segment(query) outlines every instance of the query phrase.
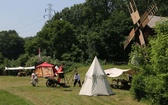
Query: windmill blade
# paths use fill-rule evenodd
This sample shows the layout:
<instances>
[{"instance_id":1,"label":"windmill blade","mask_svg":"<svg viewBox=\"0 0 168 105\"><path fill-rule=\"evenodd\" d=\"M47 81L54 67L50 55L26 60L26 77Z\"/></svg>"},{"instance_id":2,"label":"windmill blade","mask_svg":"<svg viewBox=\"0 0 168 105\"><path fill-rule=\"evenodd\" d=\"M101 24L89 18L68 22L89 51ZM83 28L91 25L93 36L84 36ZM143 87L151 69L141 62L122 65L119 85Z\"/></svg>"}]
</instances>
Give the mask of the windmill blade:
<instances>
[{"instance_id":1,"label":"windmill blade","mask_svg":"<svg viewBox=\"0 0 168 105\"><path fill-rule=\"evenodd\" d=\"M143 28L147 25L150 20L147 14L147 17L144 18L143 23L142 21L140 25L141 27L142 28Z\"/></svg>"},{"instance_id":2,"label":"windmill blade","mask_svg":"<svg viewBox=\"0 0 168 105\"><path fill-rule=\"evenodd\" d=\"M133 22L135 24L139 21L140 17L140 16L135 3L134 0L132 0L129 2L128 9L130 14Z\"/></svg>"},{"instance_id":3,"label":"windmill blade","mask_svg":"<svg viewBox=\"0 0 168 105\"><path fill-rule=\"evenodd\" d=\"M124 42L124 50L126 48L131 41L135 35L135 31L136 31L133 27L132 29L129 34L129 35Z\"/></svg>"},{"instance_id":4,"label":"windmill blade","mask_svg":"<svg viewBox=\"0 0 168 105\"><path fill-rule=\"evenodd\" d=\"M146 46L146 45L143 34L140 28L139 31L140 33L139 38L141 46Z\"/></svg>"},{"instance_id":5,"label":"windmill blade","mask_svg":"<svg viewBox=\"0 0 168 105\"><path fill-rule=\"evenodd\" d=\"M140 16L135 3L134 0L130 0L128 7L128 9L130 13L132 20L134 24L134 28L130 31L129 35L124 42L124 50L126 48L131 41L135 35L135 33L139 27L139 23L138 22L140 18Z\"/></svg>"},{"instance_id":6,"label":"windmill blade","mask_svg":"<svg viewBox=\"0 0 168 105\"><path fill-rule=\"evenodd\" d=\"M153 5L152 3L140 18L140 25L143 29L147 24L152 18L156 13L158 10L157 6L154 2ZM150 18L147 16L151 15L151 17Z\"/></svg>"},{"instance_id":7,"label":"windmill blade","mask_svg":"<svg viewBox=\"0 0 168 105\"><path fill-rule=\"evenodd\" d=\"M157 10L158 11L157 5L154 3L152 3L148 8L147 10L149 14L149 15L153 15L156 14Z\"/></svg>"}]
</instances>

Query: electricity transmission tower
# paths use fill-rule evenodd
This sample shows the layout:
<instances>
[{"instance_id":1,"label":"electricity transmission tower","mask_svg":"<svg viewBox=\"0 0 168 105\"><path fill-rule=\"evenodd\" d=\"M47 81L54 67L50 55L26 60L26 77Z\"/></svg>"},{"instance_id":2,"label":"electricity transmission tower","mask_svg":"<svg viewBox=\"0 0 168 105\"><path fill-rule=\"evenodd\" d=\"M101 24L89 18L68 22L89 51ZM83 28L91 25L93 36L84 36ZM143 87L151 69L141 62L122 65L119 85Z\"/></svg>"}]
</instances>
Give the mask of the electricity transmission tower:
<instances>
[{"instance_id":1,"label":"electricity transmission tower","mask_svg":"<svg viewBox=\"0 0 168 105\"><path fill-rule=\"evenodd\" d=\"M51 20L53 15L51 14L52 10L55 14L55 12L52 8L53 5L50 3L48 4L48 8L46 9L45 10L46 13L48 10L48 14L43 16L45 17L44 18L47 16L48 16L48 20Z\"/></svg>"}]
</instances>

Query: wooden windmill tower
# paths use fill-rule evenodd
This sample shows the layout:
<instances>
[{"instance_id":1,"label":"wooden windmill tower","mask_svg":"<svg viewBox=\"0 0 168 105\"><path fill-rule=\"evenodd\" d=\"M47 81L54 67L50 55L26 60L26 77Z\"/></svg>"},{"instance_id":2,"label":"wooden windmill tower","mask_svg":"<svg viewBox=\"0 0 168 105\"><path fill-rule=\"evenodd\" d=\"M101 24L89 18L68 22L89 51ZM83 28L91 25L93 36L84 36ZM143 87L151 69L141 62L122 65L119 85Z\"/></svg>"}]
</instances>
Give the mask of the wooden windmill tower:
<instances>
[{"instance_id":1,"label":"wooden windmill tower","mask_svg":"<svg viewBox=\"0 0 168 105\"><path fill-rule=\"evenodd\" d=\"M144 13L142 16L140 16L135 3L134 0L131 0L129 3L128 8L133 22L134 26L130 32L128 36L124 42L124 49L125 49L134 37L139 39L139 44L142 46L146 46L146 40L143 33L143 30L148 23L153 17L158 10L158 9L155 3L152 3Z\"/></svg>"}]
</instances>

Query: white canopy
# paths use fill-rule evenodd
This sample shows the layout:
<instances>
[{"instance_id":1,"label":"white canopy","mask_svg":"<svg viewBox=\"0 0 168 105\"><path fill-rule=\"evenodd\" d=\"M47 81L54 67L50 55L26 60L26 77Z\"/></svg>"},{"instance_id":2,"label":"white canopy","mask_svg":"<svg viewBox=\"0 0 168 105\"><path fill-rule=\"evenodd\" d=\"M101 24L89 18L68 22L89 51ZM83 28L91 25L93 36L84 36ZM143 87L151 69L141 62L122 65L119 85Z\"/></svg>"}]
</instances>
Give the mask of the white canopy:
<instances>
[{"instance_id":1,"label":"white canopy","mask_svg":"<svg viewBox=\"0 0 168 105\"><path fill-rule=\"evenodd\" d=\"M5 67L5 70L26 70L35 69L35 67L34 66L30 67L23 67L19 66L21 67Z\"/></svg>"},{"instance_id":2,"label":"white canopy","mask_svg":"<svg viewBox=\"0 0 168 105\"><path fill-rule=\"evenodd\" d=\"M23 69L27 70L31 69L35 69L35 66L30 66L32 67L23 67Z\"/></svg>"},{"instance_id":3,"label":"white canopy","mask_svg":"<svg viewBox=\"0 0 168 105\"><path fill-rule=\"evenodd\" d=\"M131 69L123 69L115 68L112 68L104 70L107 76L110 77L117 77L124 73L125 72L129 71Z\"/></svg>"}]
</instances>

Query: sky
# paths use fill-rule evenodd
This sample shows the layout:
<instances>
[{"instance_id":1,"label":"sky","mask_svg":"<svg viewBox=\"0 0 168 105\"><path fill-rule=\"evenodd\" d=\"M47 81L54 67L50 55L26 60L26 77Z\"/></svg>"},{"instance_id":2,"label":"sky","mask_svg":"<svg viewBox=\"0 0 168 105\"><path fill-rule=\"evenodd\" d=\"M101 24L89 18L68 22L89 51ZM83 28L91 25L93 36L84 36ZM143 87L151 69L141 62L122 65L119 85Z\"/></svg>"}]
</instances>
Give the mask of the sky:
<instances>
[{"instance_id":1,"label":"sky","mask_svg":"<svg viewBox=\"0 0 168 105\"><path fill-rule=\"evenodd\" d=\"M54 15L54 11L57 12L57 11L59 12L63 10L64 8L73 6L75 4L85 3L85 0L0 0L0 31L3 31L14 30L18 33L20 37L24 38L26 37L35 36L37 32L39 32L49 18L49 17L46 16L49 14L48 8L49 10L49 8L48 4L52 4L51 8L52 8L51 14ZM44 19L44 15L46 15L45 17Z\"/></svg>"}]
</instances>

